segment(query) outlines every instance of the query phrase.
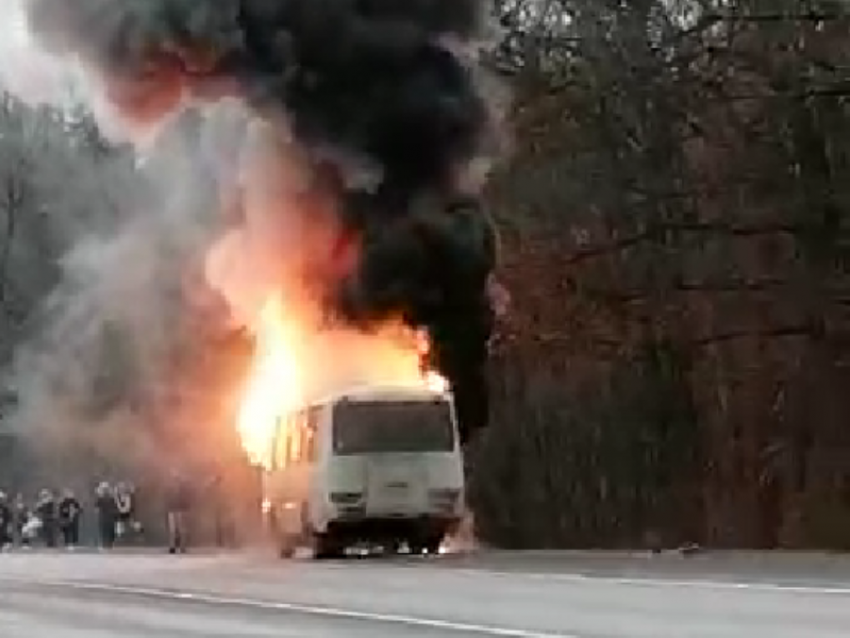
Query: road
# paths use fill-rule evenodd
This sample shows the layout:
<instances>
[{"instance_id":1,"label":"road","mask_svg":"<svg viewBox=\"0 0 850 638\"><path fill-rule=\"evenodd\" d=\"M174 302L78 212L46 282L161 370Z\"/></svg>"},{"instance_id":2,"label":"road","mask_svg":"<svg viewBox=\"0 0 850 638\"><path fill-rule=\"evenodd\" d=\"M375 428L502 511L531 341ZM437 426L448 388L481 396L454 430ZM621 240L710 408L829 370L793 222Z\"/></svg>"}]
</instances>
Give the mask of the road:
<instances>
[{"instance_id":1,"label":"road","mask_svg":"<svg viewBox=\"0 0 850 638\"><path fill-rule=\"evenodd\" d=\"M0 635L4 638L205 638L209 637L442 638L472 636L515 638L776 638L836 638L847 636L850 625L850 561L825 557L780 561L753 561L742 557L648 558L628 555L534 554L499 553L425 559L352 559L344 562L276 561L261 553L172 557L155 554L96 554L32 553L0 555Z\"/></svg>"}]
</instances>

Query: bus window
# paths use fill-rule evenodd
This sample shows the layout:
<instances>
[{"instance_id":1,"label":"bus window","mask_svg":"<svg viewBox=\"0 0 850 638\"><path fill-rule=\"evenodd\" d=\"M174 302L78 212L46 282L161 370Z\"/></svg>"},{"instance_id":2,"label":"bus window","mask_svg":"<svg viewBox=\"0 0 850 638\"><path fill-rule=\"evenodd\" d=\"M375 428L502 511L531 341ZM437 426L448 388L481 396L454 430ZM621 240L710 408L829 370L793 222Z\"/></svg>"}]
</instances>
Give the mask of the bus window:
<instances>
[{"instance_id":1,"label":"bus window","mask_svg":"<svg viewBox=\"0 0 850 638\"><path fill-rule=\"evenodd\" d=\"M311 462L315 460L319 408L310 408L310 409L291 415L285 419L281 419L276 436L273 462L276 469L283 469L304 462Z\"/></svg>"},{"instance_id":2,"label":"bus window","mask_svg":"<svg viewBox=\"0 0 850 638\"><path fill-rule=\"evenodd\" d=\"M304 422L303 413L299 412L294 417L292 421L292 426L289 433L290 439L289 459L291 464L298 464L301 460L301 451L302 447L301 443L302 439L303 423Z\"/></svg>"},{"instance_id":3,"label":"bus window","mask_svg":"<svg viewBox=\"0 0 850 638\"><path fill-rule=\"evenodd\" d=\"M288 450L289 443L290 417L283 417L278 420L277 430L275 440L273 465L275 469L282 469L287 467L289 455Z\"/></svg>"},{"instance_id":4,"label":"bus window","mask_svg":"<svg viewBox=\"0 0 850 638\"><path fill-rule=\"evenodd\" d=\"M451 452L455 446L454 427L450 405L444 401L372 401L368 402L342 403L335 405L333 419L333 447L335 455L350 455L374 453L404 453Z\"/></svg>"},{"instance_id":5,"label":"bus window","mask_svg":"<svg viewBox=\"0 0 850 638\"><path fill-rule=\"evenodd\" d=\"M304 453L306 462L315 462L317 458L317 440L318 424L320 413L320 408L316 406L312 406L307 409L304 431L305 438Z\"/></svg>"}]
</instances>

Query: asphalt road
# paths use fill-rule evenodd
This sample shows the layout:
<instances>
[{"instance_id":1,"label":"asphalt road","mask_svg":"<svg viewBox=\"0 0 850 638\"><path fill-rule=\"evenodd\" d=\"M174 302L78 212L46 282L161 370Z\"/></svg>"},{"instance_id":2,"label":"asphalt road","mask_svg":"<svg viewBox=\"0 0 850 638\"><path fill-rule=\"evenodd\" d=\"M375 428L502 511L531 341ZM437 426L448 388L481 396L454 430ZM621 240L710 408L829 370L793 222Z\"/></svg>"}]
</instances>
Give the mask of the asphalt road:
<instances>
[{"instance_id":1,"label":"asphalt road","mask_svg":"<svg viewBox=\"0 0 850 638\"><path fill-rule=\"evenodd\" d=\"M262 554L166 556L151 554L120 555L31 553L0 555L0 637L5 638L200 638L213 637L442 638L468 636L495 636L521 638L801 638L844 638L850 627L850 561L825 557L778 561L755 561L742 556L648 559L638 555L500 554L422 559L352 559L342 562L315 563L306 559L283 562Z\"/></svg>"}]
</instances>

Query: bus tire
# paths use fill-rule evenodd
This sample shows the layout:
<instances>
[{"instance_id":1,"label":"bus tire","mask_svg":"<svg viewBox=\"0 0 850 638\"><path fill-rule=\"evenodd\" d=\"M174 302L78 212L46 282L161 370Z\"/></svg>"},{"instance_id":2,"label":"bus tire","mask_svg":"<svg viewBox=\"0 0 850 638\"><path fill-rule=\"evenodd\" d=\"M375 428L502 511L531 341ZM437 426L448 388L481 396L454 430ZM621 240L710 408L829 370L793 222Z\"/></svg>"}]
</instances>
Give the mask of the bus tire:
<instances>
[{"instance_id":1,"label":"bus tire","mask_svg":"<svg viewBox=\"0 0 850 638\"><path fill-rule=\"evenodd\" d=\"M438 553L444 538L444 534L434 534L432 533L416 538L409 543L410 552L417 555L425 553L433 555Z\"/></svg>"},{"instance_id":2,"label":"bus tire","mask_svg":"<svg viewBox=\"0 0 850 638\"><path fill-rule=\"evenodd\" d=\"M434 555L438 554L442 545L445 535L440 533L439 535L433 535L427 539L425 545L425 549L429 554Z\"/></svg>"}]
</instances>

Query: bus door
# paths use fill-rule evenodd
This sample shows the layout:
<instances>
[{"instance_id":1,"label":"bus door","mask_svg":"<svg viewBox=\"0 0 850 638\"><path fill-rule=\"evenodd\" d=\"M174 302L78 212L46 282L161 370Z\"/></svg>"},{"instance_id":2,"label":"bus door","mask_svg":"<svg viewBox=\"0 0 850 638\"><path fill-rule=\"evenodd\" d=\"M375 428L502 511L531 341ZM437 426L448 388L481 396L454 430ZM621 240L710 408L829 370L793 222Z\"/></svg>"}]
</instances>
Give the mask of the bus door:
<instances>
[{"instance_id":1,"label":"bus door","mask_svg":"<svg viewBox=\"0 0 850 638\"><path fill-rule=\"evenodd\" d=\"M315 463L315 444L316 438L314 429L310 427L307 410L302 410L288 417L279 435L276 456L279 477L279 488L278 497L279 509L278 516L287 530L296 533L301 530L304 505L310 498L311 480Z\"/></svg>"}]
</instances>

